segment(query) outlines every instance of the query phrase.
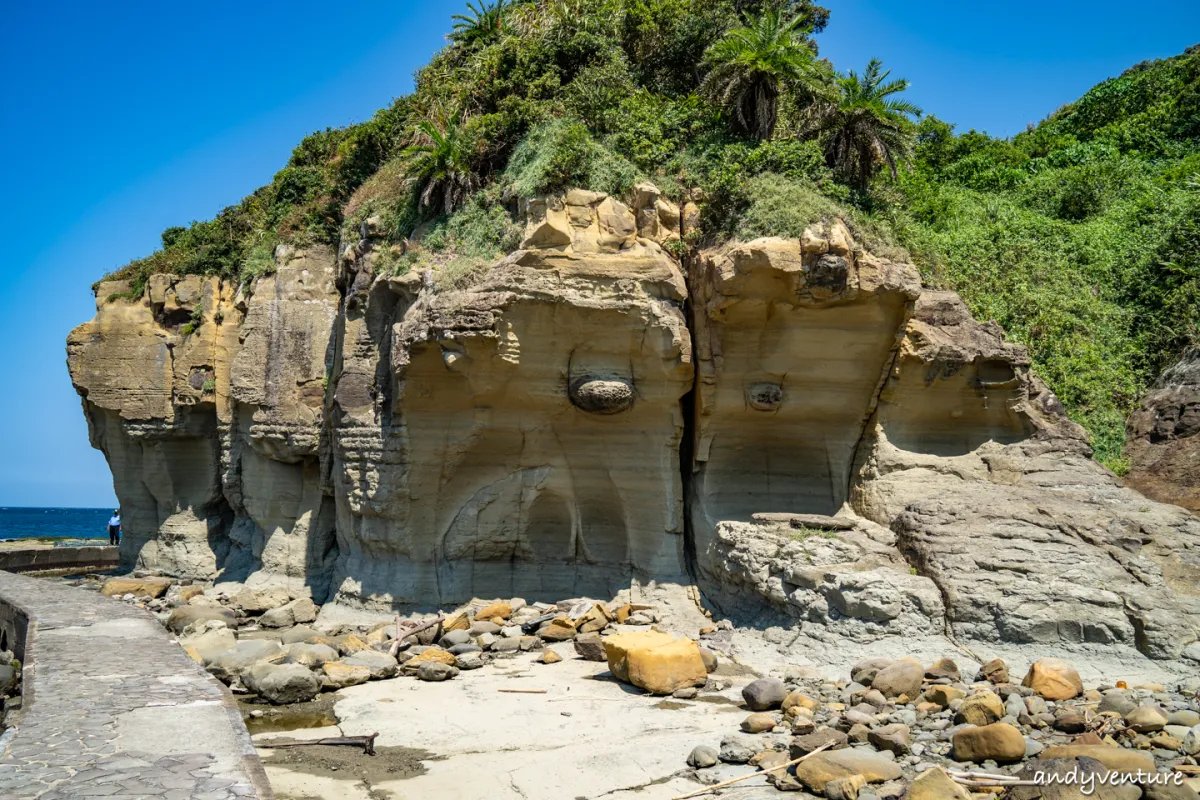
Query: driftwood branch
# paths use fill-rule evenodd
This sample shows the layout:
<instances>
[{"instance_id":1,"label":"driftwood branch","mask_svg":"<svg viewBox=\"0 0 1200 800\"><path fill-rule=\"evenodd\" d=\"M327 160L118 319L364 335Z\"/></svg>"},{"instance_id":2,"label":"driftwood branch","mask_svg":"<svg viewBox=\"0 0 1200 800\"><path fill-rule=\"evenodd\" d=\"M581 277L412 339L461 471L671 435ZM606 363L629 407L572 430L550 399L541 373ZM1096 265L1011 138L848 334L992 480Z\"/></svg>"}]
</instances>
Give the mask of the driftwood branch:
<instances>
[{"instance_id":1,"label":"driftwood branch","mask_svg":"<svg viewBox=\"0 0 1200 800\"><path fill-rule=\"evenodd\" d=\"M803 756L789 761L774 767L729 780L674 798L672 800L684 800L706 794L739 782L788 768L805 760L830 747L834 743L830 742Z\"/></svg>"},{"instance_id":2,"label":"driftwood branch","mask_svg":"<svg viewBox=\"0 0 1200 800\"><path fill-rule=\"evenodd\" d=\"M389 649L389 653L393 658L397 655L405 639L430 628L436 626L440 627L444 621L444 615L439 614L437 618L409 627L402 627L399 616L397 614L397 631L395 640Z\"/></svg>"},{"instance_id":3,"label":"driftwood branch","mask_svg":"<svg viewBox=\"0 0 1200 800\"><path fill-rule=\"evenodd\" d=\"M373 756L376 754L374 744L375 739L379 736L378 732L369 735L342 737L332 737L309 741L301 741L277 743L261 743L254 746L265 748L284 748L314 745L339 745L361 747L364 754Z\"/></svg>"},{"instance_id":4,"label":"driftwood branch","mask_svg":"<svg viewBox=\"0 0 1200 800\"><path fill-rule=\"evenodd\" d=\"M501 688L496 691L503 693L534 694L547 694L547 689L538 689L530 688L526 689L522 688Z\"/></svg>"}]
</instances>

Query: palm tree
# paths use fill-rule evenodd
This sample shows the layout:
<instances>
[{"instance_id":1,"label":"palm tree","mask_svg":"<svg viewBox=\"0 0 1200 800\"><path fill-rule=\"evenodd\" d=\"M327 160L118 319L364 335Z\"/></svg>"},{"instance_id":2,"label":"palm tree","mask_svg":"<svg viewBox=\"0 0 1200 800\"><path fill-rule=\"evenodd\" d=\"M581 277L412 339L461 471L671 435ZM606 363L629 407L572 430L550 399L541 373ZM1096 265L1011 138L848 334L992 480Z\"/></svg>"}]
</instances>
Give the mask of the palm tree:
<instances>
[{"instance_id":1,"label":"palm tree","mask_svg":"<svg viewBox=\"0 0 1200 800\"><path fill-rule=\"evenodd\" d=\"M909 82L902 78L885 83L891 71L883 71L881 61L872 58L861 77L852 71L837 80L840 97L818 111L818 127L830 135L825 151L827 163L847 176L861 189L865 189L883 164L887 164L894 178L896 174L896 161L911 156L915 137L914 125L910 117L919 117L923 110L908 101L891 97L909 88Z\"/></svg>"},{"instance_id":2,"label":"palm tree","mask_svg":"<svg viewBox=\"0 0 1200 800\"><path fill-rule=\"evenodd\" d=\"M456 14L451 17L454 21L453 30L448 37L454 43L469 46L476 43L488 43L497 38L504 31L506 11L514 4L506 0L496 0L492 4L482 0L467 3L468 15Z\"/></svg>"},{"instance_id":3,"label":"palm tree","mask_svg":"<svg viewBox=\"0 0 1200 800\"><path fill-rule=\"evenodd\" d=\"M811 29L802 25L802 16L787 20L777 11L771 10L749 20L746 26L729 31L705 52L705 62L711 67L702 84L702 90L718 102L731 108L738 122L745 130L758 139L770 139L776 125L781 88L787 86L800 97L810 99L828 95L831 75L825 63L817 59L815 52L805 38Z\"/></svg>"},{"instance_id":4,"label":"palm tree","mask_svg":"<svg viewBox=\"0 0 1200 800\"><path fill-rule=\"evenodd\" d=\"M401 152L408 180L420 189L419 204L421 208L439 207L448 215L468 197L479 188L480 179L473 162L475 151L473 139L460 116L437 123L429 118L418 123L410 138L410 144Z\"/></svg>"}]
</instances>

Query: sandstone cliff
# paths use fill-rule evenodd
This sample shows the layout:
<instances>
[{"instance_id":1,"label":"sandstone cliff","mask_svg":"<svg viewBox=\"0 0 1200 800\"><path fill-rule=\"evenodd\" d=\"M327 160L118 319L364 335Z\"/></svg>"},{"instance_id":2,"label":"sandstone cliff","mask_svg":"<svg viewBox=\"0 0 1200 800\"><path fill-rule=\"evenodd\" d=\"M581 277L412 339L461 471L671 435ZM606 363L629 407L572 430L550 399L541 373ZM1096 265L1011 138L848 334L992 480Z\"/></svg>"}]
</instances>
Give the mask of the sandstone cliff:
<instances>
[{"instance_id":1,"label":"sandstone cliff","mask_svg":"<svg viewBox=\"0 0 1200 800\"><path fill-rule=\"evenodd\" d=\"M1194 512L1200 512L1200 347L1193 347L1186 352L1181 360L1163 374L1153 389L1144 397L1140 409L1130 416L1127 426L1128 449L1131 465L1128 481L1131 486L1161 502L1177 504Z\"/></svg>"},{"instance_id":2,"label":"sandstone cliff","mask_svg":"<svg viewBox=\"0 0 1200 800\"><path fill-rule=\"evenodd\" d=\"M466 286L437 271L390 272L369 229L343 250L279 247L275 273L238 287L214 278L156 276L136 301L112 282L97 287L97 318L71 332L67 358L96 446L105 452L126 517L125 563L181 574L307 587L317 600L365 608L431 607L481 596L609 596L632 585L695 583L716 610L748 620L784 620L856 639L929 632L967 642L1126 646L1153 658L1200 657L1200 518L1145 499L1090 459L1085 440L1030 370L1025 350L1004 340L997 326L975 322L955 294L922 290L916 269L866 253L839 219L813 223L802 239L735 242L676 261L681 230L692 216L643 184L630 204L583 190L520 204L527 235L520 247Z\"/></svg>"}]
</instances>

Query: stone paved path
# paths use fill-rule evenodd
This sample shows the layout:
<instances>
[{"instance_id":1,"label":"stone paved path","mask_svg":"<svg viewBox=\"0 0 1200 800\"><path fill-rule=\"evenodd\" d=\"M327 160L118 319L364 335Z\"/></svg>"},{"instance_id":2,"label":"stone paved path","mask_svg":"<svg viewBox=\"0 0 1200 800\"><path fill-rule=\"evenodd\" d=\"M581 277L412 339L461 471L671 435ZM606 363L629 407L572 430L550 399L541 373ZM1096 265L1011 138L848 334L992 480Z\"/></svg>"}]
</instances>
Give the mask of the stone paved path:
<instances>
[{"instance_id":1,"label":"stone paved path","mask_svg":"<svg viewBox=\"0 0 1200 800\"><path fill-rule=\"evenodd\" d=\"M231 695L181 651L149 613L94 593L52 582L0 572L0 602L18 605L31 617L24 677L24 712L17 728L0 739L0 797L57 800L84 798L190 800L232 800L236 798L272 798L270 787Z\"/></svg>"}]
</instances>

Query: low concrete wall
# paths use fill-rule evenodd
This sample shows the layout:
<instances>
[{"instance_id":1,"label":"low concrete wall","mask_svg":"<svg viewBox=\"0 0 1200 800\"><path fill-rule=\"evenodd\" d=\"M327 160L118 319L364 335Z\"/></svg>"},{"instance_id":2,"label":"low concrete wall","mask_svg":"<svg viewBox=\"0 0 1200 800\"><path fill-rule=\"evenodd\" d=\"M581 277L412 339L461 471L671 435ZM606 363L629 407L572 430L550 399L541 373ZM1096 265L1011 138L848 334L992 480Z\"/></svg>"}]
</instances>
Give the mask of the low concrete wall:
<instances>
[{"instance_id":1,"label":"low concrete wall","mask_svg":"<svg viewBox=\"0 0 1200 800\"><path fill-rule=\"evenodd\" d=\"M80 546L76 547L48 547L8 550L0 551L0 570L12 572L21 572L75 569L113 569L119 565L119 548L115 546Z\"/></svg>"},{"instance_id":2,"label":"low concrete wall","mask_svg":"<svg viewBox=\"0 0 1200 800\"><path fill-rule=\"evenodd\" d=\"M192 800L273 800L273 793L231 693L185 654L149 612L63 583L0 572L0 632L23 660L22 716L0 739L0 797L51 800L93 796L177 798Z\"/></svg>"}]
</instances>

